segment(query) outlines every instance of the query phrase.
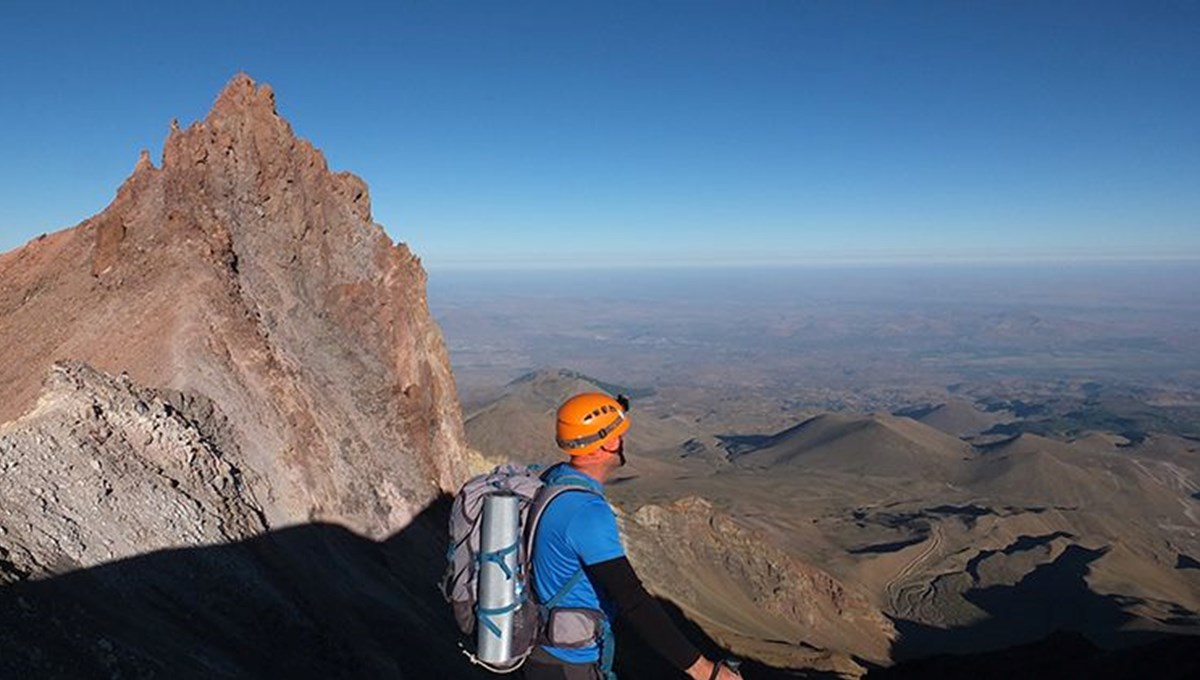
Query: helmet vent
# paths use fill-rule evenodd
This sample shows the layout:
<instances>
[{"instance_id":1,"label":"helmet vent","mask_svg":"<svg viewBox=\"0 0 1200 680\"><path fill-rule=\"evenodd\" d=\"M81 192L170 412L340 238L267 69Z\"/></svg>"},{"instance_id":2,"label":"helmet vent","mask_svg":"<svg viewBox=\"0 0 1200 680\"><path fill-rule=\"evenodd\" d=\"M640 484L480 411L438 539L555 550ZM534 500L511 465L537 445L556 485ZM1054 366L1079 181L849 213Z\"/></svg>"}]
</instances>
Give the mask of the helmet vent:
<instances>
[{"instance_id":1,"label":"helmet vent","mask_svg":"<svg viewBox=\"0 0 1200 680\"><path fill-rule=\"evenodd\" d=\"M600 415L611 412L618 412L618 409L612 407L607 405L604 405L584 416L582 420L583 423L587 423Z\"/></svg>"}]
</instances>

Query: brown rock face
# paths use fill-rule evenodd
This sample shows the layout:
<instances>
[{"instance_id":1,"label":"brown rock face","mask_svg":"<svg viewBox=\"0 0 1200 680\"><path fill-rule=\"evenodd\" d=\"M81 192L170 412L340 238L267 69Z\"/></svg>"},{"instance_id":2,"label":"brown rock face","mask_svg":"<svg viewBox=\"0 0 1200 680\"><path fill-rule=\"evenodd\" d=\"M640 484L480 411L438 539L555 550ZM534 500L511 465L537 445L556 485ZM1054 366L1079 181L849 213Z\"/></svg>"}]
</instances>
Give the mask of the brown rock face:
<instances>
[{"instance_id":1,"label":"brown rock face","mask_svg":"<svg viewBox=\"0 0 1200 680\"><path fill-rule=\"evenodd\" d=\"M865 671L851 656L879 663L886 662L896 633L893 624L879 610L824 571L801 562L769 544L764 537L742 527L700 498L688 497L667 505L645 505L622 521L632 562L649 585L682 606L685 612L715 638L734 652L785 668L809 668L857 677Z\"/></svg>"},{"instance_id":2,"label":"brown rock face","mask_svg":"<svg viewBox=\"0 0 1200 680\"><path fill-rule=\"evenodd\" d=\"M352 174L330 172L320 151L294 134L277 112L271 89L239 74L225 87L206 119L183 130L173 125L158 169L144 153L109 208L72 229L44 237L0 258L0 422L10 421L31 408L51 363L63 359L82 361L114 375L125 372L138 384L199 394L224 412L247 472L260 480L254 494L271 526L321 519L340 522L375 538L404 526L441 491L456 489L465 475L461 414L441 333L427 312L424 269L404 244L394 245L371 218L367 185Z\"/></svg>"}]
</instances>

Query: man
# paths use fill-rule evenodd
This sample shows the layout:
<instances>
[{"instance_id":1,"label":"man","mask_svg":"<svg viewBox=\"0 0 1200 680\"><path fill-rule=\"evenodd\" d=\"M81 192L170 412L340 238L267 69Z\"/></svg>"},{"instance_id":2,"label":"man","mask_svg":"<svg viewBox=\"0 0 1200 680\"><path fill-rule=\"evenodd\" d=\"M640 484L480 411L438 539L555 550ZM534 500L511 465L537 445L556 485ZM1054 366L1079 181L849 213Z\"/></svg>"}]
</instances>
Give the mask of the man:
<instances>
[{"instance_id":1,"label":"man","mask_svg":"<svg viewBox=\"0 0 1200 680\"><path fill-rule=\"evenodd\" d=\"M603 485L614 471L625 463L623 434L629 429L628 402L597 393L584 393L570 398L557 410L556 443L571 459L548 469L542 478L550 485L567 483L587 487L591 492L574 490L562 493L545 508L535 532L532 555L533 585L539 602L550 610L547 639L536 648L524 665L525 680L595 680L609 675L613 650L610 621L618 617L668 660L694 680L737 680L741 676L724 664L707 659L683 636L659 604L646 591L626 557L613 511L603 496Z\"/></svg>"}]
</instances>

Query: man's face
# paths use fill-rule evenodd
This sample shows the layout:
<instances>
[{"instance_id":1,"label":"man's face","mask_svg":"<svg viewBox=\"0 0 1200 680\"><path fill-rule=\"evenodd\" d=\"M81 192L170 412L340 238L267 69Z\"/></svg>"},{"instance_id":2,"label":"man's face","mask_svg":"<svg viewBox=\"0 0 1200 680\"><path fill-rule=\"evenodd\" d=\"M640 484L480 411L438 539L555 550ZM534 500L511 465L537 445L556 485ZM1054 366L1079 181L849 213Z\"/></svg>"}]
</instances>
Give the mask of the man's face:
<instances>
[{"instance_id":1,"label":"man's face","mask_svg":"<svg viewBox=\"0 0 1200 680\"><path fill-rule=\"evenodd\" d=\"M624 452L624 437L619 435L609 440L605 441L601 448L605 451L611 454L615 463L612 467L616 468L624 466L627 463Z\"/></svg>"}]
</instances>

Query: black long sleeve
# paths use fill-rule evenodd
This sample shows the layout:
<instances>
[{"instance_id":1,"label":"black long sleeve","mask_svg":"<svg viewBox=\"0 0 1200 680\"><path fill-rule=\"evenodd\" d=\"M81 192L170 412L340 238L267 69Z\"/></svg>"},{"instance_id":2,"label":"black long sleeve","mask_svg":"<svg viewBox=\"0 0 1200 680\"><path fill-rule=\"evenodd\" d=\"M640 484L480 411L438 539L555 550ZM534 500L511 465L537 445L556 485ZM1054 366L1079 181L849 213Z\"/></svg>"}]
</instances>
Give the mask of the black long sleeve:
<instances>
[{"instance_id":1,"label":"black long sleeve","mask_svg":"<svg viewBox=\"0 0 1200 680\"><path fill-rule=\"evenodd\" d=\"M668 616L662 606L646 590L626 557L621 557L584 567L585 571L593 583L602 587L610 600L616 605L619 618L677 668L684 670L693 665L701 655L700 651L688 641Z\"/></svg>"}]
</instances>

